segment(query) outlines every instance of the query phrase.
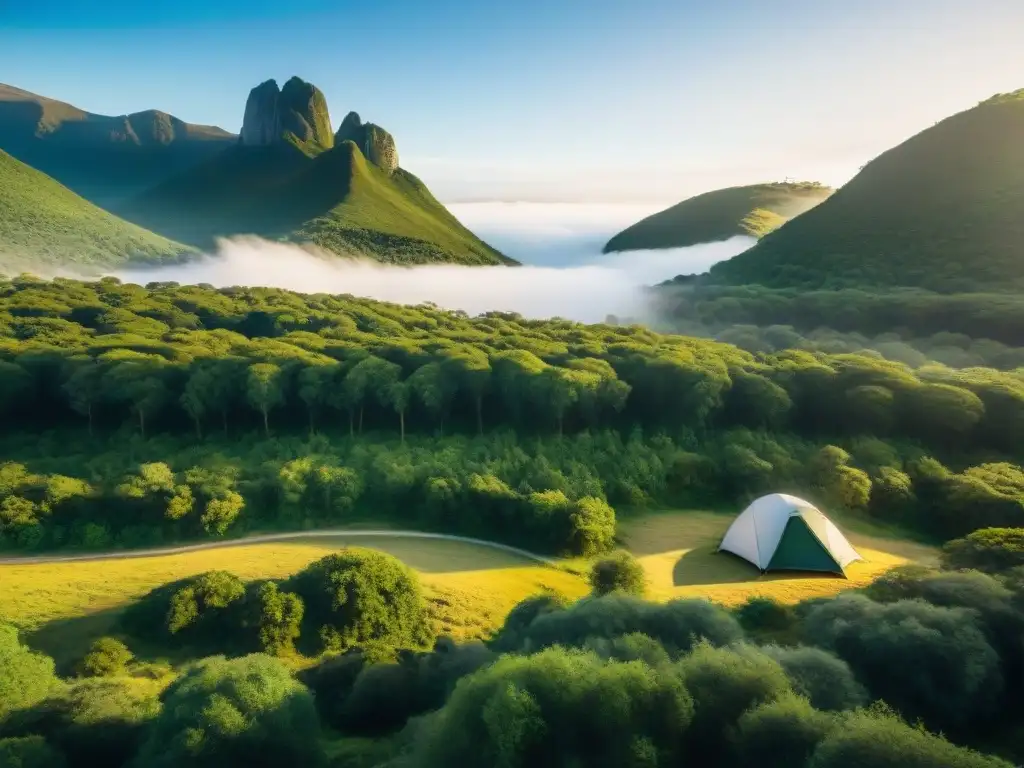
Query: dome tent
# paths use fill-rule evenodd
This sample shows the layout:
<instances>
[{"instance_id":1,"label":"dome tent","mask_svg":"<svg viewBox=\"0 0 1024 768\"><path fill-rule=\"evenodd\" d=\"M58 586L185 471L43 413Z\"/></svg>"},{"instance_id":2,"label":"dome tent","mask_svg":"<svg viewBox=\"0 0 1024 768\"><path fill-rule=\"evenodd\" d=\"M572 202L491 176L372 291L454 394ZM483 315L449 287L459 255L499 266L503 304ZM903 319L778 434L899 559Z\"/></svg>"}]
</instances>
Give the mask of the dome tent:
<instances>
[{"instance_id":1,"label":"dome tent","mask_svg":"<svg viewBox=\"0 0 1024 768\"><path fill-rule=\"evenodd\" d=\"M719 547L719 551L730 552L754 564L763 572L771 570L795 570L828 572L845 575L844 568L851 562L862 559L835 525L821 511L805 500L785 494L771 494L755 500L733 521Z\"/></svg>"}]
</instances>

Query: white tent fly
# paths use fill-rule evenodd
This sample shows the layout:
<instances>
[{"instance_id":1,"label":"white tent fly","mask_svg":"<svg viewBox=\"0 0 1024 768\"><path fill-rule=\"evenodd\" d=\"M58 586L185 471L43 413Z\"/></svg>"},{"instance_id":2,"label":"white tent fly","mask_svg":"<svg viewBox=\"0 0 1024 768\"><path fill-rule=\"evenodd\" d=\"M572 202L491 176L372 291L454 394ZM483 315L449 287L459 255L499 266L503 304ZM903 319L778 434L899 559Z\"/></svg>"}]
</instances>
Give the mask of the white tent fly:
<instances>
[{"instance_id":1,"label":"white tent fly","mask_svg":"<svg viewBox=\"0 0 1024 768\"><path fill-rule=\"evenodd\" d=\"M845 575L844 568L851 562L862 559L838 528L821 511L805 500L785 494L772 494L756 499L735 519L721 542L719 550L732 553L752 563L763 572L771 570L793 570L831 572Z\"/></svg>"}]
</instances>

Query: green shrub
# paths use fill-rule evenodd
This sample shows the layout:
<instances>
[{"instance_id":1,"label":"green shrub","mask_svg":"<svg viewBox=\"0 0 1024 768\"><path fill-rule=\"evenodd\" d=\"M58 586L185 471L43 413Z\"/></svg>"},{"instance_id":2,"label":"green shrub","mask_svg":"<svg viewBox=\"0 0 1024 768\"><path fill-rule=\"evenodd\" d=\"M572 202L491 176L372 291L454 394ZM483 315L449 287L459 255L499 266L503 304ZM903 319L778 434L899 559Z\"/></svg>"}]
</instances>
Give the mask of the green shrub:
<instances>
[{"instance_id":1,"label":"green shrub","mask_svg":"<svg viewBox=\"0 0 1024 768\"><path fill-rule=\"evenodd\" d=\"M323 765L324 757L319 740L319 723L312 696L307 689L293 678L287 668L272 658L258 654L230 660L214 656L189 667L165 692L163 710L156 720L139 754L138 764L154 768L175 768L185 765L201 768L222 768L227 765L298 766Z\"/></svg>"},{"instance_id":2,"label":"green shrub","mask_svg":"<svg viewBox=\"0 0 1024 768\"><path fill-rule=\"evenodd\" d=\"M867 702L867 692L857 680L847 663L833 654L819 648L807 647L785 647L771 645L761 648L762 652L779 663L789 678L794 691L808 699L811 705L818 710L833 711L852 709L862 706Z\"/></svg>"},{"instance_id":3,"label":"green shrub","mask_svg":"<svg viewBox=\"0 0 1024 768\"><path fill-rule=\"evenodd\" d=\"M129 648L118 639L110 637L104 637L96 640L80 663L79 671L82 676L91 677L110 676L123 673L134 657Z\"/></svg>"},{"instance_id":4,"label":"green shrub","mask_svg":"<svg viewBox=\"0 0 1024 768\"><path fill-rule=\"evenodd\" d=\"M593 565L590 575L590 583L594 594L599 596L618 591L627 594L642 596L646 589L646 578L644 568L634 556L627 551L621 550L601 558Z\"/></svg>"},{"instance_id":5,"label":"green shrub","mask_svg":"<svg viewBox=\"0 0 1024 768\"><path fill-rule=\"evenodd\" d=\"M758 706L744 713L739 719L734 737L736 754L740 765L768 768L792 768L804 765L817 746L835 726L832 717L813 708L807 700L792 694L783 694L777 699Z\"/></svg>"},{"instance_id":6,"label":"green shrub","mask_svg":"<svg viewBox=\"0 0 1024 768\"><path fill-rule=\"evenodd\" d=\"M535 766L585 765L597 768L673 764L684 757L684 736L693 712L693 702L675 675L659 673L641 662L606 662L587 652L553 648L529 657L509 655L461 681L449 701L432 722L424 724L416 752L416 766L500 766L504 768Z\"/></svg>"},{"instance_id":7,"label":"green shrub","mask_svg":"<svg viewBox=\"0 0 1024 768\"><path fill-rule=\"evenodd\" d=\"M709 764L726 759L730 753L730 740L731 730L744 712L764 703L770 702L791 691L789 680L779 664L750 646L739 646L735 648L716 648L705 642L695 647L693 651L678 662L677 671L686 689L693 697L695 714L688 736L688 756Z\"/></svg>"},{"instance_id":8,"label":"green shrub","mask_svg":"<svg viewBox=\"0 0 1024 768\"><path fill-rule=\"evenodd\" d=\"M54 672L54 661L47 656L32 651L27 647L21 644L17 629L12 625L0 623L0 723L13 712L19 709L32 706L60 688L61 684Z\"/></svg>"},{"instance_id":9,"label":"green shrub","mask_svg":"<svg viewBox=\"0 0 1024 768\"><path fill-rule=\"evenodd\" d=\"M1024 528L985 528L973 532L966 537L949 541L943 548L942 560L944 568L961 569L971 568L992 573L998 573L1024 564Z\"/></svg>"},{"instance_id":10,"label":"green shrub","mask_svg":"<svg viewBox=\"0 0 1024 768\"><path fill-rule=\"evenodd\" d=\"M432 641L432 628L427 617L419 583L415 573L400 561L392 556L368 550L347 549L316 561L286 582L285 586L300 596L305 606L302 636L307 647L338 650L365 643L384 642L400 647L421 646Z\"/></svg>"},{"instance_id":11,"label":"green shrub","mask_svg":"<svg viewBox=\"0 0 1024 768\"><path fill-rule=\"evenodd\" d=\"M819 604L809 611L803 627L805 641L830 649L847 662L873 695L886 701L908 719L922 718L931 727L945 729L963 728L991 717L1003 685L998 656L986 638L973 611L961 608L938 607L919 600L903 600L889 604L876 603L861 595L846 594Z\"/></svg>"},{"instance_id":12,"label":"green shrub","mask_svg":"<svg viewBox=\"0 0 1024 768\"><path fill-rule=\"evenodd\" d=\"M0 739L0 765L4 768L62 768L66 765L63 755L51 746L41 736L29 736L17 738L6 738Z\"/></svg>"},{"instance_id":13,"label":"green shrub","mask_svg":"<svg viewBox=\"0 0 1024 768\"><path fill-rule=\"evenodd\" d=\"M998 758L985 756L952 744L940 737L909 726L894 716L876 708L871 711L853 713L843 718L817 748L808 764L808 768L1010 768L1010 764Z\"/></svg>"}]
</instances>

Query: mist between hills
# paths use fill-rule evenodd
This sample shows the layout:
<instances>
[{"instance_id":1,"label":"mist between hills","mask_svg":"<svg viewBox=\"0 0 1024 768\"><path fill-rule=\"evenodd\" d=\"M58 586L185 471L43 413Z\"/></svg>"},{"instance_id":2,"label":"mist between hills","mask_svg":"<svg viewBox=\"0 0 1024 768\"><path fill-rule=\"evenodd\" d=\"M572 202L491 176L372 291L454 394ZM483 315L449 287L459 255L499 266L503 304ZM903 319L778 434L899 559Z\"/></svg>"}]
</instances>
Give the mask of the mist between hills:
<instances>
[{"instance_id":1,"label":"mist between hills","mask_svg":"<svg viewBox=\"0 0 1024 768\"><path fill-rule=\"evenodd\" d=\"M581 251L578 243L567 246L575 249L573 265L556 267L525 264L521 267L438 265L396 266L362 259L344 258L303 246L243 237L220 241L217 252L187 263L153 268L115 268L105 273L136 284L169 281L185 284L205 283L218 287L241 285L275 287L309 293L349 294L405 304L432 303L443 308L464 311L472 315L490 311L512 311L531 318L561 317L582 322L603 322L609 315L643 321L651 318L644 287L681 273L702 272L714 263L747 249L754 241L739 237L723 242L662 251L640 251L606 255ZM60 276L85 277L70 270L60 270Z\"/></svg>"}]
</instances>

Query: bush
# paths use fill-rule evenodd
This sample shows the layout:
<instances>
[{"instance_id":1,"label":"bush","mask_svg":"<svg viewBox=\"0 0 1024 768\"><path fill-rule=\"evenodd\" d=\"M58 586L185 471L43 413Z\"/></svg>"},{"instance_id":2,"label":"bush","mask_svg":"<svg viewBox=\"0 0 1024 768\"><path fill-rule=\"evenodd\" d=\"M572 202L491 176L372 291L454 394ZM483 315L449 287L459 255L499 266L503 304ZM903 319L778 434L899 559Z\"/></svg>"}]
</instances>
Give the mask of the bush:
<instances>
[{"instance_id":1,"label":"bush","mask_svg":"<svg viewBox=\"0 0 1024 768\"><path fill-rule=\"evenodd\" d=\"M715 648L703 642L677 664L677 669L683 684L693 697L695 713L688 737L688 757L694 757L709 764L726 759L730 751L731 730L743 713L754 707L775 700L792 689L782 667L767 656L748 646L733 648Z\"/></svg>"},{"instance_id":2,"label":"bush","mask_svg":"<svg viewBox=\"0 0 1024 768\"><path fill-rule=\"evenodd\" d=\"M966 537L949 541L943 548L942 558L943 566L950 569L975 569L992 573L998 573L1024 564L1024 528L985 528L973 532Z\"/></svg>"},{"instance_id":3,"label":"bush","mask_svg":"<svg viewBox=\"0 0 1024 768\"><path fill-rule=\"evenodd\" d=\"M0 722L15 710L33 705L60 688L61 683L54 673L54 663L52 659L42 654L34 652L21 644L17 629L12 625L0 623Z\"/></svg>"},{"instance_id":4,"label":"bush","mask_svg":"<svg viewBox=\"0 0 1024 768\"><path fill-rule=\"evenodd\" d=\"M245 652L255 650L256 645L246 627L246 586L238 577L225 571L212 571L156 587L128 609L121 620L121 627L127 635L166 647L172 645L176 647L187 646L204 653Z\"/></svg>"},{"instance_id":5,"label":"bush","mask_svg":"<svg viewBox=\"0 0 1024 768\"><path fill-rule=\"evenodd\" d=\"M281 655L294 649L294 642L300 637L301 624L304 613L304 605L301 599L293 593L281 591L276 583L270 581L250 587L251 596L249 601L256 615L252 619L257 629L260 649L272 655Z\"/></svg>"},{"instance_id":6,"label":"bush","mask_svg":"<svg viewBox=\"0 0 1024 768\"><path fill-rule=\"evenodd\" d=\"M305 645L320 650L338 650L365 643L384 642L397 647L421 646L431 642L433 631L427 617L418 579L414 572L395 557L370 550L347 549L317 560L284 584L301 597L305 605L302 634Z\"/></svg>"},{"instance_id":7,"label":"bush","mask_svg":"<svg viewBox=\"0 0 1024 768\"><path fill-rule=\"evenodd\" d=\"M1010 764L1000 759L983 755L951 744L942 738L909 726L894 716L877 709L872 711L853 713L843 718L817 748L808 764L808 768L1010 768Z\"/></svg>"},{"instance_id":8,"label":"bush","mask_svg":"<svg viewBox=\"0 0 1024 768\"><path fill-rule=\"evenodd\" d=\"M5 768L64 768L65 763L63 755L52 747L40 736L28 736L28 737L0 739L0 767Z\"/></svg>"},{"instance_id":9,"label":"bush","mask_svg":"<svg viewBox=\"0 0 1024 768\"><path fill-rule=\"evenodd\" d=\"M604 595L617 591L642 597L646 589L646 579L643 567L633 555L626 551L620 550L602 558L593 565L590 576L590 583L595 595Z\"/></svg>"},{"instance_id":10,"label":"bush","mask_svg":"<svg viewBox=\"0 0 1024 768\"><path fill-rule=\"evenodd\" d=\"M540 613L519 635L521 642L518 650L527 651L557 645L580 647L593 638L609 639L636 632L642 633L662 644L669 653L674 654L687 651L703 637L714 645L726 645L743 639L743 632L735 618L723 608L704 600L678 600L662 604L650 603L629 595L611 594L606 596L584 599L565 610Z\"/></svg>"},{"instance_id":11,"label":"bush","mask_svg":"<svg viewBox=\"0 0 1024 768\"><path fill-rule=\"evenodd\" d=\"M602 658L620 661L643 661L653 668L660 668L667 667L671 662L671 658L662 645L645 634L639 633L633 633L610 639L604 638L589 638L584 645L585 649L592 651Z\"/></svg>"},{"instance_id":12,"label":"bush","mask_svg":"<svg viewBox=\"0 0 1024 768\"><path fill-rule=\"evenodd\" d=\"M791 768L803 766L818 745L833 728L832 717L813 708L807 700L792 694L783 694L776 700L761 705L744 713L738 721L735 737L735 750L740 765L762 768Z\"/></svg>"},{"instance_id":13,"label":"bush","mask_svg":"<svg viewBox=\"0 0 1024 768\"><path fill-rule=\"evenodd\" d=\"M88 652L79 664L79 671L82 676L91 677L110 676L123 673L134 658L133 654L123 642L111 637L103 637L95 641Z\"/></svg>"},{"instance_id":14,"label":"bush","mask_svg":"<svg viewBox=\"0 0 1024 768\"><path fill-rule=\"evenodd\" d=\"M434 766L481 765L502 767L579 765L613 768L661 764L670 765L682 758L683 737L693 712L693 703L678 679L672 674L660 674L641 662L605 662L591 653L555 648L529 657L507 656L463 680L433 722L426 724L419 740L416 764L425 768Z\"/></svg>"},{"instance_id":15,"label":"bush","mask_svg":"<svg viewBox=\"0 0 1024 768\"><path fill-rule=\"evenodd\" d=\"M992 715L1002 687L999 659L980 628L974 613L965 609L937 607L918 600L904 600L889 604L878 604L861 595L847 594L817 605L808 614L804 626L805 640L833 651L846 661L873 695L886 701L908 719L922 718L933 728L951 729L982 721Z\"/></svg>"},{"instance_id":16,"label":"bush","mask_svg":"<svg viewBox=\"0 0 1024 768\"><path fill-rule=\"evenodd\" d=\"M749 635L762 639L767 639L782 636L787 636L795 630L798 623L794 609L771 598L753 596L737 608L735 612L740 624Z\"/></svg>"},{"instance_id":17,"label":"bush","mask_svg":"<svg viewBox=\"0 0 1024 768\"><path fill-rule=\"evenodd\" d=\"M815 709L829 711L854 709L867 703L867 692L856 679L848 663L823 649L808 647L782 647L773 645L761 648L765 654L779 663L786 673L795 691L806 698Z\"/></svg>"},{"instance_id":18,"label":"bush","mask_svg":"<svg viewBox=\"0 0 1024 768\"><path fill-rule=\"evenodd\" d=\"M525 641L530 626L537 617L549 613L563 611L570 605L569 600L557 592L545 592L525 599L512 608L501 627L492 641L492 646L499 651L514 651L520 649Z\"/></svg>"},{"instance_id":19,"label":"bush","mask_svg":"<svg viewBox=\"0 0 1024 768\"><path fill-rule=\"evenodd\" d=\"M287 668L271 657L256 654L233 660L213 656L190 667L166 690L164 706L139 754L138 764L153 768L186 766L220 768L226 765L274 766L278 765L317 766L324 762L316 710L310 692L292 677Z\"/></svg>"},{"instance_id":20,"label":"bush","mask_svg":"<svg viewBox=\"0 0 1024 768\"><path fill-rule=\"evenodd\" d=\"M41 733L66 756L69 768L91 768L95 766L121 766L127 764L139 748L147 729L160 710L158 695L161 686L155 682L124 679L93 678L80 681L58 695L54 695L32 708L21 712L10 721L9 728L19 735Z\"/></svg>"}]
</instances>

